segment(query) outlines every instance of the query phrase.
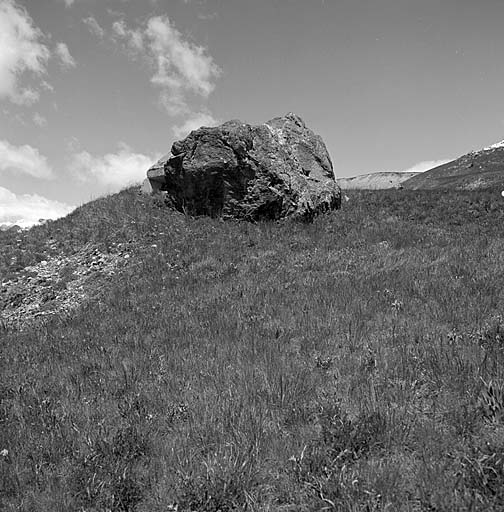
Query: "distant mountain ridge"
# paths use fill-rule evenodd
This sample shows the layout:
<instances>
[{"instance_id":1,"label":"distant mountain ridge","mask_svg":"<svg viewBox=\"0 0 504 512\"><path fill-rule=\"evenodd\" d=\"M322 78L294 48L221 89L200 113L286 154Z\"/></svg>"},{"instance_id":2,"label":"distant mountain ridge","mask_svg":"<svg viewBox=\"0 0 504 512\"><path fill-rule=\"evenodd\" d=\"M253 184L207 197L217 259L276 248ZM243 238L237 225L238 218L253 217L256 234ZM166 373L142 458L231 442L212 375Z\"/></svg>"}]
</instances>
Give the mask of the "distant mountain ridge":
<instances>
[{"instance_id":1,"label":"distant mountain ridge","mask_svg":"<svg viewBox=\"0 0 504 512\"><path fill-rule=\"evenodd\" d=\"M404 188L416 190L423 189L442 189L446 188L458 190L471 190L499 186L504 187L504 140L477 151L473 151L447 163L410 178L402 184Z\"/></svg>"},{"instance_id":2,"label":"distant mountain ridge","mask_svg":"<svg viewBox=\"0 0 504 512\"><path fill-rule=\"evenodd\" d=\"M374 173L370 173L348 178L338 178L336 181L342 190L376 190L400 188L402 183L407 180L418 174L417 172L378 172Z\"/></svg>"}]
</instances>

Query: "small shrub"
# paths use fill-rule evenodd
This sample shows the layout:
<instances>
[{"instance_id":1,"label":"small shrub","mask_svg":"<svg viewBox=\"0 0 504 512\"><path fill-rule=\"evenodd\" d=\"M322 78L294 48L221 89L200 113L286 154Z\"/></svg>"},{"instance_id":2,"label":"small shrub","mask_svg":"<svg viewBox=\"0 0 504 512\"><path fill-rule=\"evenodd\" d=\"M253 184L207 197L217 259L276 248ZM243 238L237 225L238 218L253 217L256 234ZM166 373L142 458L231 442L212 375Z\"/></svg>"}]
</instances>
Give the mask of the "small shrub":
<instances>
[{"instance_id":1,"label":"small shrub","mask_svg":"<svg viewBox=\"0 0 504 512\"><path fill-rule=\"evenodd\" d=\"M479 399L479 404L481 412L486 419L493 422L501 422L504 417L504 382L495 380L490 380L487 382L482 379L483 385Z\"/></svg>"},{"instance_id":2,"label":"small shrub","mask_svg":"<svg viewBox=\"0 0 504 512\"><path fill-rule=\"evenodd\" d=\"M386 420L380 412L364 412L353 421L338 406L322 411L319 419L321 428L320 437L312 443L306 447L299 459L295 458L291 459L294 464L294 472L297 479L325 509L344 510L350 510L353 503L369 501L370 495L365 492L366 484L359 476L358 465L373 453L377 452L384 447L386 427Z\"/></svg>"},{"instance_id":3,"label":"small shrub","mask_svg":"<svg viewBox=\"0 0 504 512\"><path fill-rule=\"evenodd\" d=\"M118 431L111 441L98 440L92 445L89 453L77 460L70 481L70 486L73 496L80 505L86 507L94 507L99 510L108 510L120 512L133 512L148 488L148 480L141 470L150 450L150 445L146 438L133 428L128 428Z\"/></svg>"},{"instance_id":4,"label":"small shrub","mask_svg":"<svg viewBox=\"0 0 504 512\"><path fill-rule=\"evenodd\" d=\"M467 501L471 503L483 505L490 508L485 508L485 510L501 510L504 506L504 446L487 443L489 444L472 448L470 453L461 457L460 462L460 468L458 474L459 480L458 489Z\"/></svg>"},{"instance_id":5,"label":"small shrub","mask_svg":"<svg viewBox=\"0 0 504 512\"><path fill-rule=\"evenodd\" d=\"M386 424L385 418L378 412L365 412L352 421L338 406L333 409L326 412L325 410L320 419L322 430L322 446L327 449L331 455L343 462L350 461L366 455L371 451L382 447L383 443Z\"/></svg>"},{"instance_id":6,"label":"small shrub","mask_svg":"<svg viewBox=\"0 0 504 512\"><path fill-rule=\"evenodd\" d=\"M503 320L499 315L485 324L483 328L481 329L473 336L478 344L488 352L504 352L504 329Z\"/></svg>"},{"instance_id":7,"label":"small shrub","mask_svg":"<svg viewBox=\"0 0 504 512\"><path fill-rule=\"evenodd\" d=\"M254 488L258 483L254 457L248 450L236 447L228 453L210 455L202 466L195 467L188 473L182 474L176 501L180 511L203 512L230 512L238 510L245 510Z\"/></svg>"}]
</instances>

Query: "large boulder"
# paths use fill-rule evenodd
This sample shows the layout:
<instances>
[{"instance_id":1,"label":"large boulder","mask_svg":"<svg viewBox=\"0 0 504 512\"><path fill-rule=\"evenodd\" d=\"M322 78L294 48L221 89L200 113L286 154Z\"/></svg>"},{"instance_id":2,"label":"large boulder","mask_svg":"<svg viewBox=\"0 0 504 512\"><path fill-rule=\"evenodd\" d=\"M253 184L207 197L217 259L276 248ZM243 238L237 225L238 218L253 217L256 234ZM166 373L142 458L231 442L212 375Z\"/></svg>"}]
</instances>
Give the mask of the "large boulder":
<instances>
[{"instance_id":1,"label":"large boulder","mask_svg":"<svg viewBox=\"0 0 504 512\"><path fill-rule=\"evenodd\" d=\"M205 215L252 220L269 219L278 219L290 216L309 221L317 214L339 208L341 203L341 192L336 182L330 157L322 138L309 129L298 115L290 113L285 116L273 119L259 126L253 126L234 120L214 128L203 127L190 133L188 137L173 144L171 154L163 158L148 171L144 191L152 193L164 192L167 202L176 209L194 215Z\"/></svg>"}]
</instances>

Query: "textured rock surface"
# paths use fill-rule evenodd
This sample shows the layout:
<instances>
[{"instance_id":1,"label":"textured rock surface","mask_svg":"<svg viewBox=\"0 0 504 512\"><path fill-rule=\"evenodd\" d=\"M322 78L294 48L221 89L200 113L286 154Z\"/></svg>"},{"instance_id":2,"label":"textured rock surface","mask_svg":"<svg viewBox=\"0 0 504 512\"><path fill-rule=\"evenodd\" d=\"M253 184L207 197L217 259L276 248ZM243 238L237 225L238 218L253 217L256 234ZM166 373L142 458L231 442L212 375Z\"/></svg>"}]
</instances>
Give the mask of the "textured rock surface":
<instances>
[{"instance_id":1,"label":"textured rock surface","mask_svg":"<svg viewBox=\"0 0 504 512\"><path fill-rule=\"evenodd\" d=\"M237 121L229 121L218 127L212 128L203 127L194 131L186 138L173 144L170 155L162 159L148 171L147 175L152 191L160 190L166 192L166 201L176 209L195 215L206 215L253 220L268 219L278 219L290 216L308 221L318 214L338 208L341 202L341 192L336 182L330 157L322 138L311 131L299 116L291 113L283 117L273 119L262 125L254 126Z\"/></svg>"}]
</instances>

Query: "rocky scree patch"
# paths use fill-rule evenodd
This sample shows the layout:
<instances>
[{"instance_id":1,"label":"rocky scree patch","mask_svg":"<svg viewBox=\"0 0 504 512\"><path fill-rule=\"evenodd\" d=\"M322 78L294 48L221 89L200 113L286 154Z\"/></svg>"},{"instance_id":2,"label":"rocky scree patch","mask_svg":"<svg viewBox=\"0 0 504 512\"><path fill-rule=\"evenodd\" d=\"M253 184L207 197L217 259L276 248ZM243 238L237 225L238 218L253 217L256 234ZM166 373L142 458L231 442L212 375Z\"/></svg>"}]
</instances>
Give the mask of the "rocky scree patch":
<instances>
[{"instance_id":1,"label":"rocky scree patch","mask_svg":"<svg viewBox=\"0 0 504 512\"><path fill-rule=\"evenodd\" d=\"M55 315L68 314L86 301L98 298L102 292L104 280L109 281L130 262L132 249L128 243L113 244L109 252L103 252L98 247L88 244L72 255L62 256L52 256L37 263L26 267L19 271L16 276L0 282L0 328L21 330L34 324L48 319Z\"/></svg>"}]
</instances>

